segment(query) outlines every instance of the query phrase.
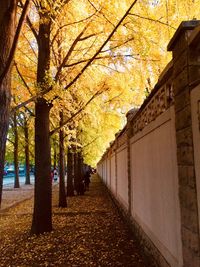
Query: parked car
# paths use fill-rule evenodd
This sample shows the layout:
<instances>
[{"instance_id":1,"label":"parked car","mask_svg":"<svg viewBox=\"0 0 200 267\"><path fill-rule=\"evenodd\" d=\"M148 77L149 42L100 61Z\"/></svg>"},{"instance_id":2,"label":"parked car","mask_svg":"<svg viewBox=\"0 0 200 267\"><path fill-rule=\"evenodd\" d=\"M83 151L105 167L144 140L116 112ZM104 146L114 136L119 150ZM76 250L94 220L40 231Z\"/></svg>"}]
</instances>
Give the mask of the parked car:
<instances>
[{"instance_id":1,"label":"parked car","mask_svg":"<svg viewBox=\"0 0 200 267\"><path fill-rule=\"evenodd\" d=\"M15 173L15 169L14 165L10 165L10 166L6 168L6 174L9 175L10 173L10 175ZM20 165L19 168L19 175L24 174L25 173L25 169L23 165Z\"/></svg>"},{"instance_id":2,"label":"parked car","mask_svg":"<svg viewBox=\"0 0 200 267\"><path fill-rule=\"evenodd\" d=\"M23 166L19 166L19 174L22 174L23 173L24 175L25 171L25 167Z\"/></svg>"},{"instance_id":3,"label":"parked car","mask_svg":"<svg viewBox=\"0 0 200 267\"><path fill-rule=\"evenodd\" d=\"M14 165L11 165L7 167L7 174L9 175L10 174L14 174L15 168L14 170Z\"/></svg>"}]
</instances>

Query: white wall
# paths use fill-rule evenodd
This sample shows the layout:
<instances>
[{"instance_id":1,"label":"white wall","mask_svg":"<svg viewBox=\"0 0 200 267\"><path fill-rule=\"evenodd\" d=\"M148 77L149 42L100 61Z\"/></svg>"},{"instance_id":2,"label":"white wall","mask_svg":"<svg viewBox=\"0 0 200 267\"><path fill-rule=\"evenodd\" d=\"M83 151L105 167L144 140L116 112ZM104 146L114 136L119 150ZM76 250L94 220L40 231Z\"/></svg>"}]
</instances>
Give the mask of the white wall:
<instances>
[{"instance_id":1,"label":"white wall","mask_svg":"<svg viewBox=\"0 0 200 267\"><path fill-rule=\"evenodd\" d=\"M174 107L172 107L163 113L141 131L130 139L131 177L131 215L137 222L169 263L171 267L183 267L182 256L180 214L178 184L178 176L176 150ZM127 144L123 144L109 159L105 159L103 163L103 169L102 173L104 182L108 184L112 192L125 209L127 210L129 201L128 198L128 152ZM196 158L199 160L199 176L200 174L200 151L198 149ZM199 131L195 130L198 135L198 146L200 150L200 141ZM194 118L196 126L197 116ZM200 180L198 185L200 190ZM195 94L194 99L197 99Z\"/></svg>"},{"instance_id":2,"label":"white wall","mask_svg":"<svg viewBox=\"0 0 200 267\"><path fill-rule=\"evenodd\" d=\"M116 194L116 172L115 163L116 157L115 159L115 155L114 153L111 157L111 190L113 194Z\"/></svg>"},{"instance_id":3,"label":"white wall","mask_svg":"<svg viewBox=\"0 0 200 267\"><path fill-rule=\"evenodd\" d=\"M97 172L101 178L102 176L102 163L98 163L97 168Z\"/></svg>"},{"instance_id":4,"label":"white wall","mask_svg":"<svg viewBox=\"0 0 200 267\"><path fill-rule=\"evenodd\" d=\"M196 177L197 191L198 204L199 224L200 227L200 85L191 91L191 100L192 118L192 122L193 138L194 150L195 170Z\"/></svg>"},{"instance_id":5,"label":"white wall","mask_svg":"<svg viewBox=\"0 0 200 267\"><path fill-rule=\"evenodd\" d=\"M107 174L106 172L107 180L107 185L109 189L110 187L110 182L111 184L110 179L110 158L107 158Z\"/></svg>"},{"instance_id":6,"label":"white wall","mask_svg":"<svg viewBox=\"0 0 200 267\"><path fill-rule=\"evenodd\" d=\"M128 181L127 156L127 146L123 146L118 149L117 152L117 187L116 185L117 198L126 209L128 209Z\"/></svg>"},{"instance_id":7,"label":"white wall","mask_svg":"<svg viewBox=\"0 0 200 267\"><path fill-rule=\"evenodd\" d=\"M102 163L102 178L105 184L106 182L106 162L105 159Z\"/></svg>"},{"instance_id":8,"label":"white wall","mask_svg":"<svg viewBox=\"0 0 200 267\"><path fill-rule=\"evenodd\" d=\"M178 195L178 179L175 136L174 111L175 109L171 108L162 114L154 121L137 134L131 139L131 173L132 195L132 215L165 257L172 267L182 266L182 251L181 244L180 221L180 215Z\"/></svg>"}]
</instances>

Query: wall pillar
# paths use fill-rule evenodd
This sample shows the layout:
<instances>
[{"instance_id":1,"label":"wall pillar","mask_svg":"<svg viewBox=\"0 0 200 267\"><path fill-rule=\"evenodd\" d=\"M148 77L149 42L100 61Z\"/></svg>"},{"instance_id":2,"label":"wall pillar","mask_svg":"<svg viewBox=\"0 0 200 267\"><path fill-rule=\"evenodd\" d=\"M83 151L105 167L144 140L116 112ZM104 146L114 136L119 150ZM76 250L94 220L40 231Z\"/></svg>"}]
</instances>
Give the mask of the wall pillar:
<instances>
[{"instance_id":1,"label":"wall pillar","mask_svg":"<svg viewBox=\"0 0 200 267\"><path fill-rule=\"evenodd\" d=\"M192 86L200 72L196 76L192 63L196 56L196 61L200 56L200 51L194 47L190 47L191 37L194 31L193 31L200 23L200 21L195 20L193 21L182 22L168 46L168 51L172 51L173 55L173 86L175 110L175 122L176 134L177 150L179 193L181 220L182 249L183 253L183 267L200 267L200 242L199 227L198 210L197 191L194 160L194 148L193 144L191 110L190 94Z\"/></svg>"}]
</instances>

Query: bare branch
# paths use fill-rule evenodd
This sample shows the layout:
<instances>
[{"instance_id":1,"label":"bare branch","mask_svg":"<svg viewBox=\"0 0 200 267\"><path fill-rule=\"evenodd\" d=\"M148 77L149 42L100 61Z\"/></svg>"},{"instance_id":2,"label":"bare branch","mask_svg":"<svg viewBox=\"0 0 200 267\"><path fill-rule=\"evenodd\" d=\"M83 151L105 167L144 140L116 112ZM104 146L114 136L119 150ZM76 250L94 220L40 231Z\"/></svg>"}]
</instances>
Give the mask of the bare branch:
<instances>
[{"instance_id":1,"label":"bare branch","mask_svg":"<svg viewBox=\"0 0 200 267\"><path fill-rule=\"evenodd\" d=\"M33 34L37 42L38 42L38 34L31 21L29 17L27 15L27 20L26 18L27 23Z\"/></svg>"},{"instance_id":2,"label":"bare branch","mask_svg":"<svg viewBox=\"0 0 200 267\"><path fill-rule=\"evenodd\" d=\"M11 143L13 146L14 144L14 143L11 139L7 138L7 141Z\"/></svg>"},{"instance_id":3,"label":"bare branch","mask_svg":"<svg viewBox=\"0 0 200 267\"><path fill-rule=\"evenodd\" d=\"M32 92L31 92L30 88L26 82L18 67L16 62L14 62L15 67L19 76L23 82L24 84L31 96L33 96Z\"/></svg>"},{"instance_id":4,"label":"bare branch","mask_svg":"<svg viewBox=\"0 0 200 267\"><path fill-rule=\"evenodd\" d=\"M143 19L158 23L159 23L163 25L167 26L173 29L177 29L176 28L172 26L167 23L163 22L159 20L155 20L151 18L142 16L138 14L130 13L128 13L132 16L133 16Z\"/></svg>"},{"instance_id":5,"label":"bare branch","mask_svg":"<svg viewBox=\"0 0 200 267\"><path fill-rule=\"evenodd\" d=\"M25 51L20 48L17 49L29 60L35 64L37 64L36 61L34 61L30 56L29 58L29 54L28 56L26 52L23 52Z\"/></svg>"},{"instance_id":6,"label":"bare branch","mask_svg":"<svg viewBox=\"0 0 200 267\"><path fill-rule=\"evenodd\" d=\"M37 59L37 55L31 43L24 33L22 33L24 37L29 45L32 51L35 56L36 60Z\"/></svg>"},{"instance_id":7,"label":"bare branch","mask_svg":"<svg viewBox=\"0 0 200 267\"><path fill-rule=\"evenodd\" d=\"M122 57L127 58L132 58L136 60L143 61L159 61L156 59L145 59L145 58L143 59L139 57L134 56L136 55L129 54L123 55L124 54L120 55L116 55L100 56L95 58L94 61L96 60L103 59L119 58L124 58ZM86 62L87 62L91 59L82 59L84 60L80 60L80 61L65 65L64 67L70 67Z\"/></svg>"},{"instance_id":8,"label":"bare branch","mask_svg":"<svg viewBox=\"0 0 200 267\"><path fill-rule=\"evenodd\" d=\"M101 10L98 10L93 3L89 0L88 1L92 7L102 15L106 20L108 22L114 27L116 26L106 17L104 13L101 12Z\"/></svg>"},{"instance_id":9,"label":"bare branch","mask_svg":"<svg viewBox=\"0 0 200 267\"><path fill-rule=\"evenodd\" d=\"M109 66L102 64L99 63L94 65L99 66L106 68L111 71L118 72L116 73L121 73L117 68L113 68Z\"/></svg>"},{"instance_id":10,"label":"bare branch","mask_svg":"<svg viewBox=\"0 0 200 267\"><path fill-rule=\"evenodd\" d=\"M110 103L115 99L121 96L122 94L123 93L119 93L119 94L104 102L106 105L106 103Z\"/></svg>"},{"instance_id":11,"label":"bare branch","mask_svg":"<svg viewBox=\"0 0 200 267\"><path fill-rule=\"evenodd\" d=\"M83 41L92 37L95 36L101 33L94 33L94 34L90 34L90 35L83 37L82 38L81 37L79 41ZM102 33L102 32L101 32Z\"/></svg>"},{"instance_id":12,"label":"bare branch","mask_svg":"<svg viewBox=\"0 0 200 267\"><path fill-rule=\"evenodd\" d=\"M24 107L30 103L34 102L35 101L36 101L39 96L40 95L36 95L34 96L20 104L19 104L16 106L12 108L11 113L12 113L21 108Z\"/></svg>"},{"instance_id":13,"label":"bare branch","mask_svg":"<svg viewBox=\"0 0 200 267\"><path fill-rule=\"evenodd\" d=\"M29 111L27 112L31 115L29 116L35 117L34 111L33 113L29 108L25 106L24 109L25 107L26 111Z\"/></svg>"},{"instance_id":14,"label":"bare branch","mask_svg":"<svg viewBox=\"0 0 200 267\"><path fill-rule=\"evenodd\" d=\"M133 37L129 39L122 43L112 47L109 47L109 49L103 50L99 53L103 53L108 52L120 47L125 44L135 39Z\"/></svg>"}]
</instances>

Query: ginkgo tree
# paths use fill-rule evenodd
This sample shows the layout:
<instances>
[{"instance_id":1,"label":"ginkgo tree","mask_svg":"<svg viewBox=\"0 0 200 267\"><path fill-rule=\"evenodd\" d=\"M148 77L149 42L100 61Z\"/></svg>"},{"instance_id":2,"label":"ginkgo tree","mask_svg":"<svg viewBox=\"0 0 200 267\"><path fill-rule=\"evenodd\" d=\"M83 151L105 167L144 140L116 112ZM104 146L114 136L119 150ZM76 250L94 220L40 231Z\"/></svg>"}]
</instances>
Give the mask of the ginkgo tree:
<instances>
[{"instance_id":1,"label":"ginkgo tree","mask_svg":"<svg viewBox=\"0 0 200 267\"><path fill-rule=\"evenodd\" d=\"M91 33L85 31L89 28L87 24L70 33L70 36L75 35L67 52L63 52L63 58L60 65L56 69L56 73L53 79L51 75L51 39L52 25L56 24L56 16L69 9L70 11L67 1L55 2L39 1L35 1L39 16L39 29L37 38L38 46L37 79L37 84L40 95L37 99L35 106L35 185L34 210L32 228L32 232L37 234L52 230L51 195L51 182L49 178L51 169L50 145L49 132L49 115L52 104L50 101L45 99L44 94L55 89L55 97L57 97L56 88L60 89L60 83L59 79L62 73L62 69L66 67L67 61L75 49L76 43L89 39L83 34L87 34L91 35ZM117 29L124 20L137 1L134 1L129 7L125 13L119 21L115 22L116 25L107 36L103 38L100 43L93 52L88 61L82 66L78 66L75 71L70 71L70 75L68 75L66 84L62 88L66 90L75 84L76 81L83 77L81 77L85 71L99 54L114 34ZM79 9L85 12L82 12L82 16L86 14L86 7L84 11L84 0L82 6L80 1L79 4ZM96 28L93 27L88 29L95 31L96 36ZM76 4L70 8L76 8ZM97 25L99 25L98 18L97 16ZM93 47L90 43L91 49L94 49ZM77 48L78 50L82 47Z\"/></svg>"},{"instance_id":2,"label":"ginkgo tree","mask_svg":"<svg viewBox=\"0 0 200 267\"><path fill-rule=\"evenodd\" d=\"M112 22L107 17L106 11L109 12L109 5L104 3L97 3L95 5L89 1L83 1L78 3L78 10L77 3L73 1L72 7L70 5L72 1L49 1L43 0L39 1L35 0L33 4L32 12L36 11L37 15L31 15L34 19L38 17L38 27L36 30L30 18L27 21L37 41L37 62L36 95L32 98L36 101L35 108L35 113L36 117L35 122L35 161L36 169L35 192L35 201L33 221L32 232L38 233L51 230L52 229L51 220L51 191L51 184L49 183L50 165L49 121L49 112L52 104L44 98L44 94L54 89L60 75L67 61L74 51L75 46L77 41L81 42L85 42L92 36L97 34L96 28L101 28L102 37L98 41L97 45L90 44L91 49L93 49L89 59L84 60L83 64L70 74L64 87L67 91L82 75L98 55L108 42L116 31L119 26L126 17L131 9L137 1L132 3L124 16L120 15L127 7L127 5L121 6L117 9L114 4L117 15L112 14ZM64 57L61 64L57 70L56 75L52 77L51 62L51 39L53 31L53 26L57 24L57 19L62 13L62 17L66 17L72 12L75 19L80 15L81 19L85 20L85 14L91 15L91 9L95 10L96 16L92 27L88 27L88 20L86 20L86 25L77 27L77 31L70 32L70 36L75 36L71 40L72 42L68 52L64 53ZM19 22L19 26L16 32L16 39L18 39L20 29L23 21L26 16L27 7L30 1L4 1L5 3L1 16L3 18L3 29L1 37L7 41L3 36L4 32L10 37L12 42L12 34L15 28L14 17L16 17L16 10L18 2L21 6L22 10L22 18ZM1 83L9 72L13 56L17 41L14 41L10 51L9 46L9 42L5 44L8 54L5 64L2 62ZM4 113L9 107L9 101L5 108L3 105L3 115L2 120L6 119L5 125L7 125L8 119ZM6 17L4 11L10 10L10 6L13 9L12 18ZM5 149L5 139L2 135L3 145L1 150L3 156ZM7 130L7 126L2 134L6 135ZM107 34L103 34L105 27ZM4 22L7 23L5 31ZM40 206L43 202L44 209ZM2 47L1 51L3 55L4 51ZM47 189L43 195L44 188ZM84 36L85 33L91 36ZM95 34L90 32L95 30ZM1 162L5 162L3 157ZM10 94L8 89L6 93Z\"/></svg>"},{"instance_id":3,"label":"ginkgo tree","mask_svg":"<svg viewBox=\"0 0 200 267\"><path fill-rule=\"evenodd\" d=\"M120 100L120 96L128 101L128 97L135 97L135 106L142 101L142 95L147 85L151 90L165 62L170 58L164 53L166 42L173 33L178 22L178 12L183 18L187 16L186 12L193 10L195 14L198 1L178 1L149 1L134 1L126 0L120 1L74 0L33 0L29 15L26 20L26 28L20 40L23 48L16 59L16 70L21 78L21 82L30 92L26 94L20 94L21 102L14 109L18 109L35 101L35 163L36 169L34 213L32 227L32 232L38 234L52 229L51 210L51 192L50 171L51 167L49 126L52 106L59 108L58 99L62 99L66 109L71 110L71 118L64 118L62 123L51 130L51 135L57 132L72 119L76 117L79 112L73 105L74 96L78 99L84 98L84 103L92 104L91 109L97 110L98 105L103 108L95 113L100 117L98 125L101 132L105 131L101 124L112 119L119 128L121 124L120 110L126 110L129 106ZM90 118L85 118L84 131L85 145L91 142L89 125ZM94 136L98 129L90 132L103 147L108 135L107 128L101 139ZM98 93L109 88L110 95L101 94L102 98L98 98ZM16 1L22 10L25 10L26 1ZM124 97L122 87L130 92ZM127 83L128 79L133 84L127 87L122 83ZM24 52L24 45L29 45L28 53ZM129 73L129 77L124 78L125 73ZM93 102L97 96L97 103ZM102 88L104 82L106 86Z\"/></svg>"}]
</instances>

